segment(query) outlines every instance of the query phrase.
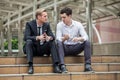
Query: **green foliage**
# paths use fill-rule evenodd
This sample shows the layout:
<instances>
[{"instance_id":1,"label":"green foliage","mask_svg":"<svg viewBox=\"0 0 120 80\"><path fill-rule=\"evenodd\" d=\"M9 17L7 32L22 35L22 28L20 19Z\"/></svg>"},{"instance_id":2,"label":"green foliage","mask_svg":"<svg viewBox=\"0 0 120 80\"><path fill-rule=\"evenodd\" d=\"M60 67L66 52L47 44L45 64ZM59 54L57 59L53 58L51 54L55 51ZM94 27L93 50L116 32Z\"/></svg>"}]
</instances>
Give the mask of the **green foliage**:
<instances>
[{"instance_id":1,"label":"green foliage","mask_svg":"<svg viewBox=\"0 0 120 80\"><path fill-rule=\"evenodd\" d=\"M4 49L8 49L8 41L7 41L5 42L4 43Z\"/></svg>"},{"instance_id":2,"label":"green foliage","mask_svg":"<svg viewBox=\"0 0 120 80\"><path fill-rule=\"evenodd\" d=\"M18 49L18 40L19 39L15 38L11 40L12 42L12 49ZM7 49L8 49L8 41L4 42L4 48Z\"/></svg>"},{"instance_id":3,"label":"green foliage","mask_svg":"<svg viewBox=\"0 0 120 80\"><path fill-rule=\"evenodd\" d=\"M12 39L12 49L18 49L18 39Z\"/></svg>"}]
</instances>

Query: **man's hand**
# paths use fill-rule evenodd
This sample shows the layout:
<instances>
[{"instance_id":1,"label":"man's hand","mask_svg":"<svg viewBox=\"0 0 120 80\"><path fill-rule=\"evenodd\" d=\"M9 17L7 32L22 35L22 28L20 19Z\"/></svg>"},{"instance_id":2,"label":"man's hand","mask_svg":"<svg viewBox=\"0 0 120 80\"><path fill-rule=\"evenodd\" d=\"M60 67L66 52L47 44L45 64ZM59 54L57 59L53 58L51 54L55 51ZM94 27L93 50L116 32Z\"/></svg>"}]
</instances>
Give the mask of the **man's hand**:
<instances>
[{"instance_id":1,"label":"man's hand","mask_svg":"<svg viewBox=\"0 0 120 80\"><path fill-rule=\"evenodd\" d=\"M40 40L44 42L45 41L49 41L54 39L50 36L49 36L45 33L41 35L36 37L36 40Z\"/></svg>"},{"instance_id":2,"label":"man's hand","mask_svg":"<svg viewBox=\"0 0 120 80\"><path fill-rule=\"evenodd\" d=\"M62 39L63 43L64 41L69 39L69 35L67 34L65 34Z\"/></svg>"},{"instance_id":3,"label":"man's hand","mask_svg":"<svg viewBox=\"0 0 120 80\"><path fill-rule=\"evenodd\" d=\"M81 41L82 43L84 40L84 38L80 37L75 37L71 40L75 42Z\"/></svg>"},{"instance_id":4,"label":"man's hand","mask_svg":"<svg viewBox=\"0 0 120 80\"><path fill-rule=\"evenodd\" d=\"M50 36L49 37L46 33L42 34L44 35L46 39L44 40L49 41L54 39Z\"/></svg>"},{"instance_id":5,"label":"man's hand","mask_svg":"<svg viewBox=\"0 0 120 80\"><path fill-rule=\"evenodd\" d=\"M46 39L44 35L43 34L41 35L36 37L36 41L37 40L45 41Z\"/></svg>"}]
</instances>

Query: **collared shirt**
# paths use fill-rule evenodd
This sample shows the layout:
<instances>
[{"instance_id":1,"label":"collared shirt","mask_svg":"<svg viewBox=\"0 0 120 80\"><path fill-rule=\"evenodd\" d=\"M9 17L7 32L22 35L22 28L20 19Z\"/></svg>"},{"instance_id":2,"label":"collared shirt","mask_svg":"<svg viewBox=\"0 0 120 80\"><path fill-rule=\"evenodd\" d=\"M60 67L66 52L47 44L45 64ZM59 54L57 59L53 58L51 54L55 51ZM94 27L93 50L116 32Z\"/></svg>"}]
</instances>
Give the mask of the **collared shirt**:
<instances>
[{"instance_id":1,"label":"collared shirt","mask_svg":"<svg viewBox=\"0 0 120 80\"><path fill-rule=\"evenodd\" d=\"M59 22L57 25L56 38L57 40L62 41L62 39L63 35L68 34L70 38L68 40L64 41L64 44L68 44L71 45L79 43L83 43L79 41L80 42L74 42L71 40L75 37L80 37L80 36L84 38L84 41L88 40L88 36L84 28L81 23L76 21L72 20L72 24L69 26L66 25L66 23L65 25L63 21Z\"/></svg>"},{"instance_id":2,"label":"collared shirt","mask_svg":"<svg viewBox=\"0 0 120 80\"><path fill-rule=\"evenodd\" d=\"M39 35L39 32L41 36L42 33L42 25L38 25L37 23L37 32ZM40 28L40 33L39 30L39 26Z\"/></svg>"},{"instance_id":3,"label":"collared shirt","mask_svg":"<svg viewBox=\"0 0 120 80\"><path fill-rule=\"evenodd\" d=\"M41 35L42 33L42 25L38 25L37 23L37 31L38 35ZM40 40L40 45L43 45L44 42ZM40 29L40 30L39 31L39 29Z\"/></svg>"}]
</instances>

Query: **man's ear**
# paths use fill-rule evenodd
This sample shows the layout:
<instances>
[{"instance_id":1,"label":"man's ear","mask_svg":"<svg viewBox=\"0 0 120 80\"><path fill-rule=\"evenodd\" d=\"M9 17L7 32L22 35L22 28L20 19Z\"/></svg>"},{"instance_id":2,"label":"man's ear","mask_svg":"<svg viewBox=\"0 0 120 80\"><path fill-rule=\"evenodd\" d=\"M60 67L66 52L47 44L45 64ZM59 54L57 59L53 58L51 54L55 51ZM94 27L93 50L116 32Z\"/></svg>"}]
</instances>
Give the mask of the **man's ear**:
<instances>
[{"instance_id":1,"label":"man's ear","mask_svg":"<svg viewBox=\"0 0 120 80\"><path fill-rule=\"evenodd\" d=\"M37 17L38 19L41 18L41 15L38 15Z\"/></svg>"}]
</instances>

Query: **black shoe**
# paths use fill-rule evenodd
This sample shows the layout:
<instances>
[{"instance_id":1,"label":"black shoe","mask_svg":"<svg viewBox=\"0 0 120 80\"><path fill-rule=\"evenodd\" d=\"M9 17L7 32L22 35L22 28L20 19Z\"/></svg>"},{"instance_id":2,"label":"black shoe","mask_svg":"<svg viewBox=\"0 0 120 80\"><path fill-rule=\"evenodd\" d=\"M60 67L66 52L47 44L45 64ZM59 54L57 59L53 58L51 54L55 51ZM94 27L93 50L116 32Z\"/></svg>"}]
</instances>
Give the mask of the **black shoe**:
<instances>
[{"instance_id":1,"label":"black shoe","mask_svg":"<svg viewBox=\"0 0 120 80\"><path fill-rule=\"evenodd\" d=\"M65 65L61 65L60 68L62 73L67 73L69 71L67 70Z\"/></svg>"},{"instance_id":2,"label":"black shoe","mask_svg":"<svg viewBox=\"0 0 120 80\"><path fill-rule=\"evenodd\" d=\"M92 69L90 64L86 64L85 66L85 70L83 71L88 72L94 72Z\"/></svg>"},{"instance_id":3,"label":"black shoe","mask_svg":"<svg viewBox=\"0 0 120 80\"><path fill-rule=\"evenodd\" d=\"M53 72L56 73L61 73L61 69L60 71L59 65L54 65L53 68Z\"/></svg>"},{"instance_id":4,"label":"black shoe","mask_svg":"<svg viewBox=\"0 0 120 80\"><path fill-rule=\"evenodd\" d=\"M33 66L29 66L28 74L33 74L34 72Z\"/></svg>"}]
</instances>

